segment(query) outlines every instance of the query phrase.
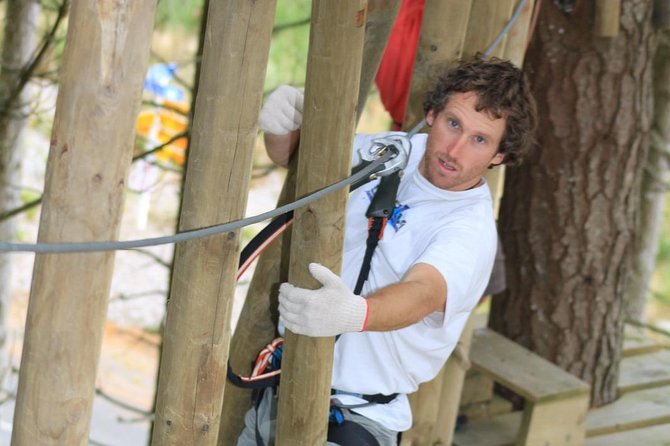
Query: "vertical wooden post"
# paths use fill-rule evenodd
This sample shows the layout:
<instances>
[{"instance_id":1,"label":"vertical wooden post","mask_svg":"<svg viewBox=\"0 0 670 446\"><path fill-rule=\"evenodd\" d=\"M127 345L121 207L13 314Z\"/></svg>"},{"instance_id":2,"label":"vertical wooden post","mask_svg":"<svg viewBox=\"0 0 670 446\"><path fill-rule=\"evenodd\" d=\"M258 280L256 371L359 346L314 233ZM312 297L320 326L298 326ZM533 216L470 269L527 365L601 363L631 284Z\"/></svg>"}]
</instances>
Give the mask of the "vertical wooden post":
<instances>
[{"instance_id":1,"label":"vertical wooden post","mask_svg":"<svg viewBox=\"0 0 670 446\"><path fill-rule=\"evenodd\" d=\"M421 102L426 91L439 73L439 69L443 70L452 62L462 57L468 59L479 53L483 53L495 39L513 13L517 1L509 0L492 2L485 0L472 0L467 6L459 4L462 9L459 13L463 18L457 35L448 37L453 42L450 52L435 56L434 66L433 70L420 72L416 67L413 76L422 78L423 86L418 79L412 78L412 93L406 119L406 129L422 117ZM451 444L465 371L455 359L450 357L443 371L436 379L444 381L441 387L434 383L427 383L421 386L417 392L410 397L417 427L409 431L403 438L403 444L431 444L436 441L440 441L444 444ZM508 59L520 66L523 62L523 58L534 1L528 1L522 10L510 32L490 55ZM504 175L504 168L500 167L487 172L486 177L493 196L496 213L502 190ZM439 16L439 12L430 12L426 11L422 27L421 42L429 32L430 22L425 21ZM472 327L468 323L461 338L461 344L467 354ZM444 30L438 24L434 35L428 41L443 42L446 38ZM417 60L418 66L421 55L440 48L438 44L428 44L427 50L420 44ZM440 407L439 411L430 410L431 407ZM427 0L426 9L432 3ZM450 8L448 12L452 15L454 9ZM435 388L441 388L442 392L436 392ZM435 427L429 430L431 424Z\"/></svg>"},{"instance_id":2,"label":"vertical wooden post","mask_svg":"<svg viewBox=\"0 0 670 446\"><path fill-rule=\"evenodd\" d=\"M80 0L72 3L68 32L52 134L38 240L43 242L108 240L117 238L121 217L125 183L132 155L134 129L148 57L156 1L120 2L109 0L93 2ZM96 374L113 268L114 252L80 254L41 254L36 257L26 327L12 437L12 444L19 446L48 445L87 445Z\"/></svg>"},{"instance_id":3,"label":"vertical wooden post","mask_svg":"<svg viewBox=\"0 0 670 446\"><path fill-rule=\"evenodd\" d=\"M595 5L595 20L593 32L595 36L604 37L616 37L619 33L621 2L621 0L596 0Z\"/></svg>"},{"instance_id":4,"label":"vertical wooden post","mask_svg":"<svg viewBox=\"0 0 670 446\"><path fill-rule=\"evenodd\" d=\"M277 289L279 283L288 280L288 268L284 266L284 252L288 252L290 244L282 237L272 243L260 256L231 342L229 361L234 371L245 376L249 374L257 354L273 337L276 331ZM363 109L368 91L377 70L384 47L398 9L400 0L374 0L369 2L358 101L357 120ZM230 385L226 385L219 439L219 446L234 446L243 427L244 414L251 405L251 391ZM291 201L295 195L295 168L297 163L292 161L278 203L280 205Z\"/></svg>"},{"instance_id":5,"label":"vertical wooden post","mask_svg":"<svg viewBox=\"0 0 670 446\"><path fill-rule=\"evenodd\" d=\"M365 31L365 41L363 51L363 65L361 71L361 76L359 90L357 112L357 118L360 118L364 108L369 90L373 83L383 55L391 30L396 19L400 4L400 0L368 0L368 12Z\"/></svg>"},{"instance_id":6,"label":"vertical wooden post","mask_svg":"<svg viewBox=\"0 0 670 446\"><path fill-rule=\"evenodd\" d=\"M469 19L472 0L426 0L417 51L410 88L409 97L403 125L404 129L409 130L423 118L423 103L426 93L432 86L438 76L443 73L447 66L460 58L462 54L466 28Z\"/></svg>"},{"instance_id":7,"label":"vertical wooden post","mask_svg":"<svg viewBox=\"0 0 670 446\"><path fill-rule=\"evenodd\" d=\"M522 67L525 53L530 23L535 1L528 0L525 5L509 33L491 55L503 58L509 60L517 66ZM494 212L497 217L503 190L505 171L505 166L501 166L494 169L487 171L485 177L490 187L494 205ZM511 9L506 16L502 16L507 9L503 9L500 13L501 15L498 21L501 27L492 31L487 35L491 42L511 15ZM477 29L473 32L482 33L482 29ZM512 7L515 2L511 2Z\"/></svg>"},{"instance_id":8,"label":"vertical wooden post","mask_svg":"<svg viewBox=\"0 0 670 446\"><path fill-rule=\"evenodd\" d=\"M475 54L484 52L503 29L508 19L509 19L518 0L500 0L493 2L486 0L472 0L471 16L472 20L468 23L468 27L464 44L463 55L464 59L472 58ZM502 57L507 37L506 36L489 56Z\"/></svg>"},{"instance_id":9,"label":"vertical wooden post","mask_svg":"<svg viewBox=\"0 0 670 446\"><path fill-rule=\"evenodd\" d=\"M199 91L196 102L188 167L186 174L179 226L180 231L221 223L243 217L246 205L247 191L275 7L275 0L246 1L242 0L211 1L208 13L205 44ZM182 243L177 246L164 339L163 353L157 393L157 404L152 445L216 445L219 427L230 335L230 312L234 291L238 257L239 232L235 232Z\"/></svg>"},{"instance_id":10,"label":"vertical wooden post","mask_svg":"<svg viewBox=\"0 0 670 446\"><path fill-rule=\"evenodd\" d=\"M307 71L304 110L304 122L299 149L296 194L300 196L343 178L349 175L365 26L367 1L363 0L350 0L338 1L314 0L312 8L312 23ZM277 444L281 446L310 446L323 444L326 438L328 405L333 356L333 338L311 338L287 332L279 397L277 432ZM343 190L296 211L293 228L289 277L292 284L304 287L317 285L307 271L308 262L318 261L336 272L340 270L347 191Z\"/></svg>"},{"instance_id":11,"label":"vertical wooden post","mask_svg":"<svg viewBox=\"0 0 670 446\"><path fill-rule=\"evenodd\" d=\"M288 266L284 260L291 245L283 239L288 235L285 233L264 250L258 260L230 346L229 363L234 372L246 377L251 373L253 363L259 351L275 337L277 326L277 297L278 287L281 282L288 280ZM225 388L225 395L222 408L218 446L235 446L244 425L244 415L251 406L251 390L239 388L227 382ZM287 204L295 198L295 160L292 160L277 205Z\"/></svg>"},{"instance_id":12,"label":"vertical wooden post","mask_svg":"<svg viewBox=\"0 0 670 446\"><path fill-rule=\"evenodd\" d=\"M470 14L472 0L426 0L410 91L403 127L408 131L424 117L423 104L426 94L440 75L444 73L448 66L461 58ZM435 424L437 411L444 380L442 371L434 380L421 385L417 391L409 396L413 414L413 427L403 435L402 445L418 445L429 444L432 436L432 428Z\"/></svg>"},{"instance_id":13,"label":"vertical wooden post","mask_svg":"<svg viewBox=\"0 0 670 446\"><path fill-rule=\"evenodd\" d=\"M452 444L465 377L467 370L467 366L462 363L458 358L450 357L445 365L443 369L443 374L441 378L443 382L434 424L431 434L431 444L439 444L450 445ZM474 314L471 314L459 340L459 348L467 355L469 354L472 337L474 322Z\"/></svg>"}]
</instances>

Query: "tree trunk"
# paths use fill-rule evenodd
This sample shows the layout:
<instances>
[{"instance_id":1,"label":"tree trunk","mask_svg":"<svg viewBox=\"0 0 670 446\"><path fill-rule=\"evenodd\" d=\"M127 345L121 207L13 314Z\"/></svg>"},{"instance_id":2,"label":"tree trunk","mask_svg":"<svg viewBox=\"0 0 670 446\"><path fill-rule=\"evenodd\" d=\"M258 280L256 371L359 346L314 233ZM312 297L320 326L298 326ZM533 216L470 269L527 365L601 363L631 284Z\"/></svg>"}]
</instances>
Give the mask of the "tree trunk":
<instances>
[{"instance_id":1,"label":"tree trunk","mask_svg":"<svg viewBox=\"0 0 670 446\"><path fill-rule=\"evenodd\" d=\"M653 65L654 76L654 113L649 150L642 180L639 227L637 232L631 277L626 290L626 317L636 320L644 320L644 309L648 294L652 274L655 268L660 236L662 229L664 205L670 179L670 31L666 31L660 36L659 45Z\"/></svg>"},{"instance_id":2,"label":"tree trunk","mask_svg":"<svg viewBox=\"0 0 670 446\"><path fill-rule=\"evenodd\" d=\"M38 1L10 0L6 3L5 24L0 73L0 214L15 208L20 204L21 160L19 149L20 137L25 126L29 112L28 107L29 93L25 87L22 92L14 92L21 84L20 80L35 48L37 23L40 11L40 5ZM4 381L4 377L8 363L5 359L6 325L11 296L11 254L0 252L0 386ZM17 226L15 219L0 220L0 240L9 241L15 239Z\"/></svg>"},{"instance_id":3,"label":"tree trunk","mask_svg":"<svg viewBox=\"0 0 670 446\"><path fill-rule=\"evenodd\" d=\"M621 6L621 27L617 38L606 39L593 36L594 6L592 2L579 2L571 12L563 13L555 3L547 2L540 13L539 24L526 61L540 112L537 147L522 167L509 169L501 208L501 232L507 260L508 290L492 300L490 326L591 384L593 406L604 404L616 399L623 326L623 293L631 261L639 197L639 186L651 123L651 62L655 46L650 1L624 0Z\"/></svg>"}]
</instances>

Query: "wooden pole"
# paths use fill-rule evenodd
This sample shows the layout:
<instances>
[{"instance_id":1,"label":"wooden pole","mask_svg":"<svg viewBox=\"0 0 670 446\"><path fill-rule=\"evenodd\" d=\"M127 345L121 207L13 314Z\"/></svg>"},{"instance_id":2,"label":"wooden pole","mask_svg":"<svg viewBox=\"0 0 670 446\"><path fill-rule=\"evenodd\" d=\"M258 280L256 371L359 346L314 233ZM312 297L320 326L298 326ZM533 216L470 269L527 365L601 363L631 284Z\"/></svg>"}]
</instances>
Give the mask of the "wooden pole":
<instances>
[{"instance_id":1,"label":"wooden pole","mask_svg":"<svg viewBox=\"0 0 670 446\"><path fill-rule=\"evenodd\" d=\"M290 244L287 240L290 230L284 236L274 241L260 256L231 342L229 362L236 373L246 376L250 373L257 354L276 334L277 314L277 290L280 283L288 280L288 261ZM357 112L357 119L359 119L371 84L377 70L386 41L381 39L384 34L387 40L400 0L373 0L369 3L367 17ZM226 385L219 439L219 446L234 446L244 424L244 414L251 405L251 391L231 385ZM291 164L277 205L283 205L293 200L295 196L295 172L296 164L294 159ZM367 80L368 84L367 88L362 85Z\"/></svg>"},{"instance_id":2,"label":"wooden pole","mask_svg":"<svg viewBox=\"0 0 670 446\"><path fill-rule=\"evenodd\" d=\"M418 45L403 126L404 130L409 130L423 118L423 103L426 93L432 86L436 79L449 65L461 58L466 28L469 19L472 0L426 0Z\"/></svg>"},{"instance_id":3,"label":"wooden pole","mask_svg":"<svg viewBox=\"0 0 670 446\"><path fill-rule=\"evenodd\" d=\"M467 369L455 358L450 358L445 366L444 375L444 384L432 438L433 441L440 441L444 444L451 444L456 423L463 385ZM524 6L514 25L510 30L505 40L505 45L502 51L494 51L494 54L501 54L503 59L507 59L519 67L523 65L529 29L535 1L529 0ZM504 165L488 172L487 179L494 198L494 210L497 216L500 199L502 194L504 177ZM460 349L465 355L469 354L473 328L473 315L471 315L459 341Z\"/></svg>"},{"instance_id":4,"label":"wooden pole","mask_svg":"<svg viewBox=\"0 0 670 446\"><path fill-rule=\"evenodd\" d=\"M400 4L400 0L368 0L368 12L365 30L365 41L363 51L363 63L361 71L361 76L358 99L357 113L357 117L360 118L364 108L369 91L373 83L381 61L388 39L399 9Z\"/></svg>"},{"instance_id":5,"label":"wooden pole","mask_svg":"<svg viewBox=\"0 0 670 446\"><path fill-rule=\"evenodd\" d=\"M505 0L493 2L485 0L473 0L466 6L459 2L460 12L453 8L447 8L448 14L460 15L458 34L445 36L444 27L440 28L440 23L446 19L441 19L439 10L430 12L426 9L417 59L417 68L415 68L408 111L406 115L406 128L409 128L422 117L421 100L437 75L452 62L460 58L467 59L478 53L482 53L489 47L511 16L517 2L513 0ZM451 444L465 371L455 358L450 358L443 371L436 379L444 382L440 385L433 382L422 385L416 393L410 396L416 427L412 428L403 438L403 444L431 444L436 441L440 441L444 444ZM490 55L508 59L518 65L522 65L534 1L528 1L508 34ZM504 177L504 169L500 167L487 172L486 178L494 198L494 205L496 212L499 205ZM420 58L427 54L436 53L441 46L432 42L442 42L449 39L452 46L448 52L434 55L433 69L420 71ZM461 347L468 347L471 334L469 326L463 332ZM438 20L433 32L429 31L432 18ZM423 44L424 35L428 36L427 45ZM427 0L426 8L432 3ZM468 350L464 348L466 355Z\"/></svg>"},{"instance_id":6,"label":"wooden pole","mask_svg":"<svg viewBox=\"0 0 670 446\"><path fill-rule=\"evenodd\" d=\"M444 366L442 376L437 378L442 380L442 387L439 396L438 408L435 413L436 416L431 433L431 444L438 444L451 445L453 440L461 397L467 370L469 364L464 364L463 360L455 357L450 357ZM459 340L459 347L465 355L469 355L470 348L473 331L474 314L471 314Z\"/></svg>"},{"instance_id":7,"label":"wooden pole","mask_svg":"<svg viewBox=\"0 0 670 446\"><path fill-rule=\"evenodd\" d=\"M122 211L125 183L132 156L135 124L148 58L156 1L118 3L111 0L90 1L76 0L72 4L48 162L38 240L42 242L71 241L79 242L115 239L118 235ZM113 267L114 252L79 254L41 254L36 257L28 310L12 437L12 444L19 446L48 445L87 445L96 375Z\"/></svg>"},{"instance_id":8,"label":"wooden pole","mask_svg":"<svg viewBox=\"0 0 670 446\"><path fill-rule=\"evenodd\" d=\"M616 37L619 32L619 25L621 5L621 0L596 0L595 5L595 20L593 32L595 36L602 37Z\"/></svg>"},{"instance_id":9,"label":"wooden pole","mask_svg":"<svg viewBox=\"0 0 670 446\"><path fill-rule=\"evenodd\" d=\"M245 211L248 184L275 7L275 0L246 1L242 0L212 1L209 8L202 70L194 117L188 166L186 174L179 228L183 231L242 218ZM177 246L166 322L162 359L157 392L157 405L152 444L196 445L217 444L230 334L230 311L234 293L238 256L239 232L234 232L182 243Z\"/></svg>"},{"instance_id":10,"label":"wooden pole","mask_svg":"<svg viewBox=\"0 0 670 446\"><path fill-rule=\"evenodd\" d=\"M298 156L298 170L296 194L300 196L332 183L349 175L365 27L367 2L363 0L330 1L314 0L312 8L312 20L306 82L304 120ZM310 446L324 444L326 437L328 407L333 355L333 338L313 338L296 335L287 331L279 396L277 431L277 444L281 446ZM307 271L308 262L319 262L338 273L340 269L347 190L342 190L296 211L293 227L289 278L291 283L304 287L317 285Z\"/></svg>"},{"instance_id":11,"label":"wooden pole","mask_svg":"<svg viewBox=\"0 0 670 446\"><path fill-rule=\"evenodd\" d=\"M411 129L424 117L423 104L427 91L431 88L437 78L452 64L461 58L465 39L467 25L469 20L472 0L426 0L409 95L403 126L405 130ZM436 418L437 410L443 382L443 371L436 378L420 386L417 392L408 395L413 414L413 427L402 436L402 445L418 445L429 444Z\"/></svg>"},{"instance_id":12,"label":"wooden pole","mask_svg":"<svg viewBox=\"0 0 670 446\"><path fill-rule=\"evenodd\" d=\"M498 0L494 2L487 0L472 0L472 5L470 17L474 19L469 22L463 49L463 58L466 59L472 58L476 53L483 53L489 47L496 37L503 29L508 19L509 19L518 0ZM507 39L506 36L489 56L502 57Z\"/></svg>"},{"instance_id":13,"label":"wooden pole","mask_svg":"<svg viewBox=\"0 0 670 446\"><path fill-rule=\"evenodd\" d=\"M512 28L498 48L490 55L509 60L520 68L522 67L528 39L528 34L535 1L529 0L525 5ZM494 207L494 214L498 216L503 189L505 173L505 166L500 166L486 172L485 177L489 185L493 199ZM503 25L498 29L489 34L489 39L492 41ZM511 10L505 19L501 16L500 22L505 23L511 15ZM480 33L481 29L474 31ZM515 2L510 2L512 7Z\"/></svg>"},{"instance_id":14,"label":"wooden pole","mask_svg":"<svg viewBox=\"0 0 670 446\"><path fill-rule=\"evenodd\" d=\"M229 361L234 372L248 377L252 370L252 366L260 350L276 336L277 318L277 296L279 283L288 280L288 265L283 260L283 252L288 252L290 244L283 239L291 231L287 231L284 235L273 241L259 257L231 343ZM244 426L244 415L251 406L251 390L239 388L227 382L225 388L218 444L222 446L234 446ZM282 205L292 201L295 196L295 159L293 159L277 204Z\"/></svg>"}]
</instances>

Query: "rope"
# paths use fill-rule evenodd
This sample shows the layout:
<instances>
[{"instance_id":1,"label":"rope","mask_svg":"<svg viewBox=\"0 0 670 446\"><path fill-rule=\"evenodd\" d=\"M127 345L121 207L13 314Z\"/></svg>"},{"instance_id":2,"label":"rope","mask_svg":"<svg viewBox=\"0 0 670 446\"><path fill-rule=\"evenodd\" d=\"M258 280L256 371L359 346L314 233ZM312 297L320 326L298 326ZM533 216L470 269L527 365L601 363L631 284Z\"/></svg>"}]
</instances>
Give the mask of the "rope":
<instances>
[{"instance_id":1,"label":"rope","mask_svg":"<svg viewBox=\"0 0 670 446\"><path fill-rule=\"evenodd\" d=\"M501 31L495 39L487 49L483 52L484 57L488 57L495 49L499 45L503 38L507 35L518 18L522 10L525 5L527 0L520 0L511 18L507 22Z\"/></svg>"},{"instance_id":2,"label":"rope","mask_svg":"<svg viewBox=\"0 0 670 446\"><path fill-rule=\"evenodd\" d=\"M392 156L392 152L388 152L362 170L351 176L317 191L293 202L261 214L243 219L203 228L181 232L168 236L125 241L69 242L41 243L18 243L0 242L0 252L64 253L85 252L94 252L120 250L128 250L137 248L181 242L219 234L236 230L242 227L270 219L313 202L330 193L341 189L363 179L373 173L378 166L389 160Z\"/></svg>"}]
</instances>

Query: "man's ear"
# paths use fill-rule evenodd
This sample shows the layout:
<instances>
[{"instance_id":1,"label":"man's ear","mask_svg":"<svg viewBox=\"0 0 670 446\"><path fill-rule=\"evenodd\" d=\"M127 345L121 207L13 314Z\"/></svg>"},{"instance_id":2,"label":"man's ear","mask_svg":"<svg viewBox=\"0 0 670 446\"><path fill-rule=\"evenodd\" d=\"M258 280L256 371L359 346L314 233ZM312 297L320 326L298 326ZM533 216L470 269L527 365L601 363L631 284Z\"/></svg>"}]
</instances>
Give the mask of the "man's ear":
<instances>
[{"instance_id":1,"label":"man's ear","mask_svg":"<svg viewBox=\"0 0 670 446\"><path fill-rule=\"evenodd\" d=\"M426 123L428 127L432 127L435 117L434 109L433 111L432 109L428 111L426 115Z\"/></svg>"},{"instance_id":2,"label":"man's ear","mask_svg":"<svg viewBox=\"0 0 670 446\"><path fill-rule=\"evenodd\" d=\"M503 153L498 152L493 158L490 163L490 167L497 166L503 163L505 156Z\"/></svg>"}]
</instances>

